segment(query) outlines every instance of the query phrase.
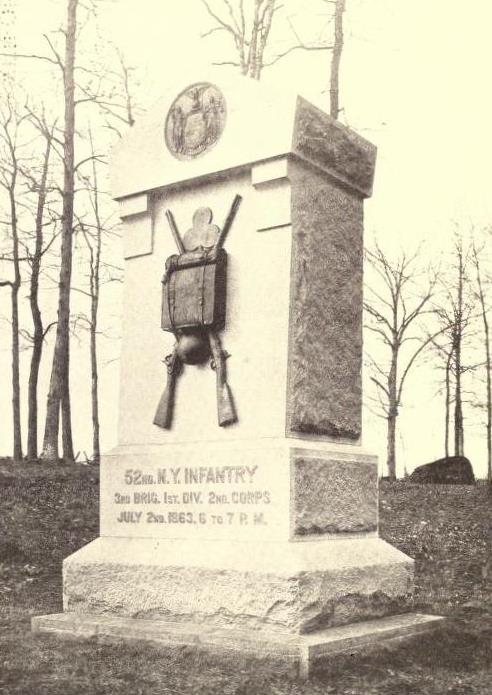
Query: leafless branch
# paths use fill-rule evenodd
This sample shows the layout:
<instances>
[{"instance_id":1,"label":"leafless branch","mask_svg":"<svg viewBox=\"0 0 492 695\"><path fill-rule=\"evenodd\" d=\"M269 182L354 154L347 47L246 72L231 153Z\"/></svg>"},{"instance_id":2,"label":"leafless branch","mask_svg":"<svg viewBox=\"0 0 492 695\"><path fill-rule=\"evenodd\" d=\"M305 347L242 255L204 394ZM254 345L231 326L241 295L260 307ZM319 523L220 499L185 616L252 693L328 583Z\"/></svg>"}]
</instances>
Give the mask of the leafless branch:
<instances>
[{"instance_id":1,"label":"leafless branch","mask_svg":"<svg viewBox=\"0 0 492 695\"><path fill-rule=\"evenodd\" d=\"M273 65L286 56L295 51L301 50L310 51L319 51L332 50L333 46L323 45L313 45L299 44L291 47L279 54L269 61L263 63L263 67L269 67Z\"/></svg>"}]
</instances>

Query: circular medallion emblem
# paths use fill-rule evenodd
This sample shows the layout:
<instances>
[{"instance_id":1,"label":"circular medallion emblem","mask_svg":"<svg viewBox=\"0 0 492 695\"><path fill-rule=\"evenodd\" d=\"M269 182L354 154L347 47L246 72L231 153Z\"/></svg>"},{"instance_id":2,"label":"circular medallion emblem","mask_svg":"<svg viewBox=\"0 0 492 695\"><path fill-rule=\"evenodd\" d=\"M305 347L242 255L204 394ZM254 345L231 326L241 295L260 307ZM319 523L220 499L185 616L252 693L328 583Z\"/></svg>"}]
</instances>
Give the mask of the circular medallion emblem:
<instances>
[{"instance_id":1,"label":"circular medallion emblem","mask_svg":"<svg viewBox=\"0 0 492 695\"><path fill-rule=\"evenodd\" d=\"M224 97L217 87L209 83L201 82L192 85L185 89L174 101L167 115L165 126L165 140L168 148L172 155L181 160L193 159L211 149L218 141L224 129L226 118L226 106Z\"/></svg>"}]
</instances>

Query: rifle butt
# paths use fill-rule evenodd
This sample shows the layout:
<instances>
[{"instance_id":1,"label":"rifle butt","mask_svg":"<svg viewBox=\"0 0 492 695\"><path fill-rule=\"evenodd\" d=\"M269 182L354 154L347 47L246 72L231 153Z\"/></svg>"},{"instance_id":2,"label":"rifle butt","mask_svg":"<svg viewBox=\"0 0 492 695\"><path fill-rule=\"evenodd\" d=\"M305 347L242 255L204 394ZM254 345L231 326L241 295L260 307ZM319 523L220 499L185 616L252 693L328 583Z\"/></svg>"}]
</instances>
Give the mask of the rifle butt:
<instances>
[{"instance_id":1,"label":"rifle butt","mask_svg":"<svg viewBox=\"0 0 492 695\"><path fill-rule=\"evenodd\" d=\"M153 423L158 426L164 429L170 429L172 424L174 409L175 391L177 378L181 370L181 363L175 352L166 358L167 368L167 379L165 389L160 398L154 418Z\"/></svg>"},{"instance_id":2,"label":"rifle butt","mask_svg":"<svg viewBox=\"0 0 492 695\"><path fill-rule=\"evenodd\" d=\"M223 427L237 422L237 417L235 409L231 391L227 383L226 383L221 386L217 401L218 417L219 426Z\"/></svg>"},{"instance_id":3,"label":"rifle butt","mask_svg":"<svg viewBox=\"0 0 492 695\"><path fill-rule=\"evenodd\" d=\"M173 393L171 393L168 385L167 385L159 401L154 418L153 423L163 429L170 429L172 424L173 414Z\"/></svg>"}]
</instances>

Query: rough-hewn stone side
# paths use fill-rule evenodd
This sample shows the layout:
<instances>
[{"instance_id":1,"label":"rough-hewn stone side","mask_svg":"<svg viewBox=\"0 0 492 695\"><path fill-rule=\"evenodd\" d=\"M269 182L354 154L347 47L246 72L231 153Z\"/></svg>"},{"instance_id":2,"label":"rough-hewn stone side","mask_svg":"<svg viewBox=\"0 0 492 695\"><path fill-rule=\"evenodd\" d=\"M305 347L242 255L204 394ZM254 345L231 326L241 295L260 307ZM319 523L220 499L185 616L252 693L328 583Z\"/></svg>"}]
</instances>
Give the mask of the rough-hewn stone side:
<instances>
[{"instance_id":1,"label":"rough-hewn stone side","mask_svg":"<svg viewBox=\"0 0 492 695\"><path fill-rule=\"evenodd\" d=\"M289 166L292 191L292 230L293 234L287 418L289 432L311 433L356 440L361 436L361 421L362 313L363 211L361 199L330 182L317 170L309 168L298 161L292 161Z\"/></svg>"},{"instance_id":2,"label":"rough-hewn stone side","mask_svg":"<svg viewBox=\"0 0 492 695\"><path fill-rule=\"evenodd\" d=\"M106 548L114 539L100 539L101 557L99 561L84 561L84 549L64 563L64 612L154 620L164 620L177 623L298 634L311 632L324 627L343 625L359 620L403 611L413 580L413 562L379 539L363 541L324 541L318 551L326 557L321 563L313 550L313 543L294 543L292 565L289 570L281 566L278 572L263 569L228 568L196 566L186 566L172 558L168 560L157 551L155 556L143 555L138 562L114 558ZM251 565L269 563L269 558L255 555L249 546L247 557ZM269 555L279 555L275 544L269 546ZM236 552L246 552L240 547Z\"/></svg>"},{"instance_id":3,"label":"rough-hewn stone side","mask_svg":"<svg viewBox=\"0 0 492 695\"><path fill-rule=\"evenodd\" d=\"M67 565L64 575L64 601L66 611L100 614L108 614L145 619L162 619L179 622L205 623L209 625L258 628L267 627L272 630L296 631L298 620L298 608L295 602L298 590L296 577L268 575L195 567L140 565L102 561L98 563Z\"/></svg>"},{"instance_id":4,"label":"rough-hewn stone side","mask_svg":"<svg viewBox=\"0 0 492 695\"><path fill-rule=\"evenodd\" d=\"M355 568L342 568L334 575L322 572L304 573L299 579L299 591L303 598L299 624L301 633L307 633L369 619L405 612L408 608L413 589L413 572L410 566L402 564L398 566ZM364 588L360 591L360 576L362 570L364 578Z\"/></svg>"},{"instance_id":5,"label":"rough-hewn stone side","mask_svg":"<svg viewBox=\"0 0 492 695\"><path fill-rule=\"evenodd\" d=\"M295 535L360 533L377 531L377 464L370 462L301 457L294 459L293 482L293 530Z\"/></svg>"},{"instance_id":6,"label":"rough-hewn stone side","mask_svg":"<svg viewBox=\"0 0 492 695\"><path fill-rule=\"evenodd\" d=\"M354 188L365 197L371 196L372 191L377 147L337 121L299 96L297 103L293 140L293 152L299 154L329 171L339 180Z\"/></svg>"}]
</instances>

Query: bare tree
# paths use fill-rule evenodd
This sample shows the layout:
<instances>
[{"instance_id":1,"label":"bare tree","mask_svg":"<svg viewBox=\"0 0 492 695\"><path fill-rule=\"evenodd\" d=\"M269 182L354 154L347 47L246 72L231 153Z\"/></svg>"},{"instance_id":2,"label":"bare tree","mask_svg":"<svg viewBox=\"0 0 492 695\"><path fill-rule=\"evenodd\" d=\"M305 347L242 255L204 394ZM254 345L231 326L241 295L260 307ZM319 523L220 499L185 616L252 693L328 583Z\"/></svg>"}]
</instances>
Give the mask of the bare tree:
<instances>
[{"instance_id":1,"label":"bare tree","mask_svg":"<svg viewBox=\"0 0 492 695\"><path fill-rule=\"evenodd\" d=\"M96 234L94 248L87 239L90 256L90 286L91 302L90 325L90 347L91 369L91 396L93 439L93 461L98 465L100 461L100 436L98 378L97 334L99 301L102 229L99 209L96 174L94 173L95 186L94 193L94 213L96 224Z\"/></svg>"},{"instance_id":2,"label":"bare tree","mask_svg":"<svg viewBox=\"0 0 492 695\"><path fill-rule=\"evenodd\" d=\"M22 171L31 191L36 195L34 226L34 246L32 250L26 245L27 260L30 270L30 287L29 298L33 327L32 335L26 331L25 335L32 344L32 351L28 387L28 425L27 456L29 460L36 460L38 456L38 381L44 343L47 334L54 322L44 326L39 299L39 289L43 257L50 248L56 237L55 230L50 239L46 244L44 230L46 223L45 216L49 186L48 178L52 148L55 137L54 133L56 124L48 125L44 115L40 116L29 110L29 119L45 142L45 148L39 174L31 167ZM53 223L53 219L49 219L49 223Z\"/></svg>"},{"instance_id":3,"label":"bare tree","mask_svg":"<svg viewBox=\"0 0 492 695\"><path fill-rule=\"evenodd\" d=\"M0 167L4 175L2 181L8 191L11 250L1 258L12 263L14 272L14 280L2 282L12 287L12 331L13 356L12 363L14 436L14 458L22 457L19 445L21 434L20 411L20 383L19 364L20 338L24 338L32 347L28 392L28 431L27 454L29 459L37 459L37 385L44 339L52 324L44 329L39 302L39 281L42 257L49 249L55 238L54 233L48 243L44 244L44 213L46 202L48 173L54 126L49 130L43 116L36 115L30 108L26 99L19 117L12 86L4 99L5 108L2 114L5 118L2 123L3 127L0 137L3 146ZM19 326L19 292L22 282L21 263L30 269L29 298L33 324L33 333ZM45 150L40 163L36 154L40 140L36 133L45 140ZM19 126L22 122L22 144L18 143ZM34 230L28 220L32 214ZM21 158L18 151L22 148L23 154ZM30 240L34 240L34 248L31 247ZM34 125L34 138L32 130Z\"/></svg>"},{"instance_id":4,"label":"bare tree","mask_svg":"<svg viewBox=\"0 0 492 695\"><path fill-rule=\"evenodd\" d=\"M0 109L0 186L4 189L7 199L7 221L3 223L7 226L10 239L10 252L6 260L12 261L13 273L13 279L0 281L0 286L9 286L11 293L11 345L12 367L12 402L13 424L13 461L19 461L23 459L21 424L20 402L19 317L19 292L21 285L21 269L20 246L18 219L18 186L20 174L19 135L19 127L24 119L23 115L19 116L13 96L10 92L5 94Z\"/></svg>"},{"instance_id":5,"label":"bare tree","mask_svg":"<svg viewBox=\"0 0 492 695\"><path fill-rule=\"evenodd\" d=\"M119 46L105 40L105 47L103 58L99 64L92 67L84 67L84 73L90 76L84 84L79 82L77 86L82 96L76 103L91 102L98 107L103 123L103 127L112 131L121 138L121 128L133 126L137 117L142 114L143 110L137 97L138 88L140 84L139 71L136 67L129 65L123 52Z\"/></svg>"},{"instance_id":6,"label":"bare tree","mask_svg":"<svg viewBox=\"0 0 492 695\"><path fill-rule=\"evenodd\" d=\"M66 461L74 461L71 421L71 410L69 380L69 355L70 290L72 270L72 245L74 198L74 176L75 170L74 157L75 119L75 62L78 0L67 0L67 16L65 32L65 54L64 62L53 48L63 76L64 94L64 121L63 162L64 170L60 266L57 328L48 398L42 457L50 460L58 458L59 415L61 409L62 427L63 456Z\"/></svg>"},{"instance_id":7,"label":"bare tree","mask_svg":"<svg viewBox=\"0 0 492 695\"><path fill-rule=\"evenodd\" d=\"M97 341L100 288L101 255L102 247L103 223L101 217L96 157L92 161L92 181L87 179L90 201L94 218L93 233L89 233L87 226L81 221L79 222L89 254L89 281L90 315L88 321L90 340L91 390L92 429L93 433L93 451L92 456L94 463L99 464L100 460L100 432L98 386L99 375L98 370L98 362ZM89 136L92 154L95 155L92 133L89 129Z\"/></svg>"},{"instance_id":8,"label":"bare tree","mask_svg":"<svg viewBox=\"0 0 492 695\"><path fill-rule=\"evenodd\" d=\"M402 402L403 390L409 373L418 358L435 336L426 337L417 320L430 311L430 302L435 288L436 278L432 272L427 272L423 287L416 284L421 275L418 271L417 265L418 253L412 256L402 253L396 261L392 262L377 243L374 250L366 250L366 259L372 271L372 282L366 286L367 294L364 307L368 320L366 328L374 334L378 342L384 349L386 356L385 360L369 356L371 379L375 385L380 412L387 421L387 464L388 474L391 479L396 479L396 433L397 419ZM417 344L416 348L411 348L410 343Z\"/></svg>"},{"instance_id":9,"label":"bare tree","mask_svg":"<svg viewBox=\"0 0 492 695\"><path fill-rule=\"evenodd\" d=\"M99 357L98 348L100 335L109 338L110 334L99 327L99 310L102 285L113 282L121 282L121 273L122 269L103 260L103 241L105 236L113 233L110 224L110 220L102 218L101 205L101 192L98 187L98 172L94 172L92 180L87 182L90 186L90 194L93 220L78 219L78 224L88 255L88 290L78 287L73 289L89 298L90 305L88 314L79 312L74 318L74 329L87 329L89 333L89 343L91 374L91 403L93 442L92 459L94 463L100 463L100 428L99 405Z\"/></svg>"},{"instance_id":10,"label":"bare tree","mask_svg":"<svg viewBox=\"0 0 492 695\"><path fill-rule=\"evenodd\" d=\"M103 236L114 232L109 223L113 216L112 212L107 216L103 214L101 200L105 195L100 188L97 163L107 163L96 154L92 131L89 125L88 138L90 146L90 155L86 161L92 163L92 177L80 173L80 177L88 194L88 200L92 221L88 223L85 216L77 215L78 227L81 231L89 257L89 292L77 287L78 292L88 295L90 302L89 316L79 313L75 319L75 325L88 327L89 332L91 377L91 400L93 443L92 460L98 464L100 460L100 432L98 383L99 379L98 338L99 332L98 321L101 287L104 282L120 281L119 268L102 260ZM90 70L93 78L88 84L79 87L83 95L81 101L91 102L98 107L105 127L114 132L121 138L121 126L132 127L135 122L135 117L143 111L133 93L135 68L129 66L122 51L119 47L112 45L112 58L117 57L116 67ZM101 278L104 270L105 279Z\"/></svg>"},{"instance_id":11,"label":"bare tree","mask_svg":"<svg viewBox=\"0 0 492 695\"><path fill-rule=\"evenodd\" d=\"M434 339L432 343L441 363L440 369L444 370L444 387L437 390L440 396L444 390L444 453L445 457L449 457L450 453L450 435L451 431L450 422L451 407L452 403L451 392L451 384L453 361L453 346L451 340L441 341ZM447 325L453 325L448 316L446 319ZM436 316L440 313L436 311Z\"/></svg>"},{"instance_id":12,"label":"bare tree","mask_svg":"<svg viewBox=\"0 0 492 695\"><path fill-rule=\"evenodd\" d=\"M118 236L117 228L119 224L115 219L113 206L106 204L111 201L111 196L100 186L99 167L101 161L96 154L92 131L89 126L88 137L90 145L92 171L90 175L79 174L87 196L87 209L82 217L77 214L77 227L80 231L86 251L88 255L88 289L79 287L72 288L90 299L89 313L79 313L75 316L74 328L88 329L89 335L91 378L91 395L93 446L92 458L95 463L100 462L100 443L99 396L98 390L99 374L98 340L100 336L110 337L108 333L99 327L99 309L102 286L114 282L121 282L122 269L103 258L104 241L106 237ZM85 259L83 267L87 266Z\"/></svg>"},{"instance_id":13,"label":"bare tree","mask_svg":"<svg viewBox=\"0 0 492 695\"><path fill-rule=\"evenodd\" d=\"M139 106L134 102L132 88L135 82L134 69L128 66L121 51L113 45L108 53L108 69L102 70L98 63L92 63L84 43L80 40L82 31L97 10L94 1L66 0L66 26L57 33L64 38L64 54L50 34L44 36L50 51L45 55L25 52L8 55L14 59L33 59L54 67L62 77L64 118L63 132L60 136L52 129L46 142L45 167L40 174L27 165L24 172L31 192L36 194L35 233L30 235L35 247L26 246L26 256L31 274L29 298L33 320L33 332L24 331L33 348L29 384L29 415L28 452L30 458L35 458L37 451L37 386L43 343L50 326L56 324L56 336L52 360L42 452L40 457L56 461L59 456L59 436L60 424L62 429L63 455L66 461L72 461L74 457L72 434L69 378L70 374L70 328L74 238L77 228L74 224L76 183L78 172L86 164L99 158L93 153L87 157L83 154L79 162L75 161L75 139L83 152L84 144L75 125L78 105L98 106L106 126L119 134L118 123L133 125ZM50 155L57 153L63 168L63 184L56 188L61 195L61 211L57 208L55 215L59 224L61 241L58 280L58 303L57 320L44 328L39 301L39 284L43 250L43 215L46 208L47 183L46 179ZM30 118L40 132L47 136L46 124L36 119L31 110ZM76 63L76 52L84 55L84 65ZM87 13L87 23L79 16L82 9ZM13 290L18 293L17 284L14 279ZM99 286L97 275L92 279ZM78 218L85 213L79 211Z\"/></svg>"},{"instance_id":14,"label":"bare tree","mask_svg":"<svg viewBox=\"0 0 492 695\"><path fill-rule=\"evenodd\" d=\"M470 259L470 248L465 247L462 236L458 234L455 239L453 252L454 262L450 264L449 271L443 274L440 283L444 290L444 298L436 307L436 312L442 324L449 327L442 333L448 344L444 348L447 355L448 371L448 406L454 405L453 416L454 445L453 450L455 456L464 456L463 376L468 372L474 371L478 365L474 362L469 363L464 358L464 342L471 325L473 314L473 305L470 295L470 280L468 276L468 267ZM452 419L450 411L448 418Z\"/></svg>"},{"instance_id":15,"label":"bare tree","mask_svg":"<svg viewBox=\"0 0 492 695\"><path fill-rule=\"evenodd\" d=\"M332 44L327 40L307 41L302 39L292 20L287 16L288 31L293 37L292 43L287 49L274 53L267 51L275 15L285 6L276 0L253 0L253 12L248 21L244 0L226 0L213 4L211 0L200 0L215 24L202 36L206 37L218 32L225 32L231 37L237 56L236 60L224 60L213 63L217 65L228 65L238 67L243 75L259 80L264 68L271 66L294 51L320 51L331 50L330 79L330 115L337 120L341 110L339 104L340 65L344 44L343 19L347 0L322 0L323 4L335 6L332 16L334 26Z\"/></svg>"},{"instance_id":16,"label":"bare tree","mask_svg":"<svg viewBox=\"0 0 492 695\"><path fill-rule=\"evenodd\" d=\"M136 68L128 64L124 54L120 47L113 45L114 53L116 57L116 68L105 68L105 78L110 81L110 88L105 98L101 95L97 100L105 119L106 126L111 128L121 135L115 124L119 123L131 127L135 124L135 119L142 111L134 96L134 87L136 79Z\"/></svg>"},{"instance_id":17,"label":"bare tree","mask_svg":"<svg viewBox=\"0 0 492 695\"><path fill-rule=\"evenodd\" d=\"M434 312L441 328L440 334L432 341L436 352L444 368L445 410L445 455L450 456L450 440L453 439L453 455L464 456L464 439L465 435L463 405L470 396L465 390L463 384L464 377L478 369L481 363L475 359L469 344L474 333L474 321L476 317L471 291L469 272L471 249L465 244L461 235L457 234L454 242L452 259L446 271L442 273L439 281L440 291L434 306Z\"/></svg>"},{"instance_id":18,"label":"bare tree","mask_svg":"<svg viewBox=\"0 0 492 695\"><path fill-rule=\"evenodd\" d=\"M465 262L463 246L461 239L459 239L456 244L457 270L456 299L454 303L454 308L455 320L453 324L453 350L455 370L455 396L454 419L454 450L455 456L464 456L464 429L462 395L462 376L463 370L462 359L463 334L466 323L463 294L464 288L464 280Z\"/></svg>"},{"instance_id":19,"label":"bare tree","mask_svg":"<svg viewBox=\"0 0 492 695\"><path fill-rule=\"evenodd\" d=\"M479 302L481 316L483 327L486 379L486 432L487 454L487 474L488 482L492 485L492 386L490 332L488 316L488 310L489 310L481 264L481 256L484 247L478 248L474 240L473 242L473 263L475 268L476 278L476 295Z\"/></svg>"},{"instance_id":20,"label":"bare tree","mask_svg":"<svg viewBox=\"0 0 492 695\"><path fill-rule=\"evenodd\" d=\"M289 54L296 50L317 51L331 50L331 46L324 42L307 42L302 40L290 21L290 28L295 38L295 42L285 50L267 56L267 50L275 16L284 6L277 0L252 0L252 11L248 12L245 7L245 0L222 0L218 3L213 3L213 0L201 0L209 16L214 22L213 27L202 35L206 37L218 32L224 32L231 37L237 58L233 60L224 60L213 63L217 65L229 65L238 67L242 74L256 80L260 79L263 69L273 65Z\"/></svg>"}]
</instances>

